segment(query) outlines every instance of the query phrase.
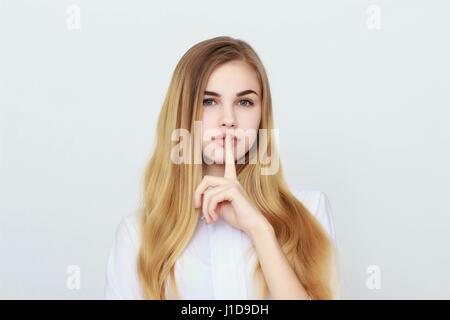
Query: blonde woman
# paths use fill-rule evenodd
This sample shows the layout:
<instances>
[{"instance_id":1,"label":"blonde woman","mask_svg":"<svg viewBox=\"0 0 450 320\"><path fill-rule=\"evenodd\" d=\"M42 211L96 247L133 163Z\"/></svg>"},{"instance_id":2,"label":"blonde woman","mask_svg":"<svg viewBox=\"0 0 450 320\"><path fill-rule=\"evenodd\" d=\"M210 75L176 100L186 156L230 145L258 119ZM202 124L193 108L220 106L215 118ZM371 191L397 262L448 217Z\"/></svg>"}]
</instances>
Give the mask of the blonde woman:
<instances>
[{"instance_id":1,"label":"blonde woman","mask_svg":"<svg viewBox=\"0 0 450 320\"><path fill-rule=\"evenodd\" d=\"M108 262L105 295L108 299L336 299L338 294L337 290L335 236L331 206L326 195L318 190L300 189L297 185L289 187L285 181L280 164L267 169L267 159L273 163L278 158L275 145L271 96L267 75L259 57L247 42L229 37L216 37L198 43L187 51L176 66L157 124L156 144L143 177L142 201L138 212L124 217L117 229Z\"/></svg>"}]
</instances>

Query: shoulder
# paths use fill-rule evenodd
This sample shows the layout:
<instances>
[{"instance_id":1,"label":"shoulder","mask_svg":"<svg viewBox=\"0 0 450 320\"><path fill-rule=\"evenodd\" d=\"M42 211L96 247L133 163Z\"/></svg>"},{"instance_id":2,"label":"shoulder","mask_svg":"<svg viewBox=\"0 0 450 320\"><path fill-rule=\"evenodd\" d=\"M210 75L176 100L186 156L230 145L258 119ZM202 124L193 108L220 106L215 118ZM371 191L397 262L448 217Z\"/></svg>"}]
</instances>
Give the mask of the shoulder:
<instances>
[{"instance_id":1,"label":"shoulder","mask_svg":"<svg viewBox=\"0 0 450 320\"><path fill-rule=\"evenodd\" d=\"M140 222L138 214L131 214L122 218L117 228L116 233L116 237L122 238L126 238L135 246L140 246Z\"/></svg>"},{"instance_id":2,"label":"shoulder","mask_svg":"<svg viewBox=\"0 0 450 320\"><path fill-rule=\"evenodd\" d=\"M137 259L140 246L140 234L139 215L135 214L131 214L121 219L116 229L112 245L110 249L107 265L106 276L105 299L141 299L141 293L137 271Z\"/></svg>"},{"instance_id":3,"label":"shoulder","mask_svg":"<svg viewBox=\"0 0 450 320\"><path fill-rule=\"evenodd\" d=\"M128 254L131 250L135 251L139 249L140 243L140 225L139 216L136 214L131 214L122 218L116 228L114 239L113 247L112 249L116 251L124 254Z\"/></svg>"},{"instance_id":4,"label":"shoulder","mask_svg":"<svg viewBox=\"0 0 450 320\"><path fill-rule=\"evenodd\" d=\"M325 230L334 242L336 242L336 238L334 220L334 215L333 210L330 199L326 193L320 190L312 188L303 188L296 185L289 185L293 194L299 199L316 218L321 224Z\"/></svg>"}]
</instances>

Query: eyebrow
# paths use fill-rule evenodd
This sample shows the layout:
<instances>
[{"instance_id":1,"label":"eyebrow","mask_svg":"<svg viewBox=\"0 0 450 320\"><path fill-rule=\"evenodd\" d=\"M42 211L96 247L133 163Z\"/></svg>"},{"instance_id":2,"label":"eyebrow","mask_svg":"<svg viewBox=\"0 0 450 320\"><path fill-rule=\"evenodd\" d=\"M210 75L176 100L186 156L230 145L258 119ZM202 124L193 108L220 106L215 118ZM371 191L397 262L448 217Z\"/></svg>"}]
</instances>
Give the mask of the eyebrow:
<instances>
[{"instance_id":1,"label":"eyebrow","mask_svg":"<svg viewBox=\"0 0 450 320\"><path fill-rule=\"evenodd\" d=\"M248 89L249 90L245 90L236 94L237 97L239 97L244 95L254 93L252 94L258 95L254 90ZM204 93L205 95L209 95L219 97L221 97L221 95L215 92L211 91L205 91Z\"/></svg>"}]
</instances>

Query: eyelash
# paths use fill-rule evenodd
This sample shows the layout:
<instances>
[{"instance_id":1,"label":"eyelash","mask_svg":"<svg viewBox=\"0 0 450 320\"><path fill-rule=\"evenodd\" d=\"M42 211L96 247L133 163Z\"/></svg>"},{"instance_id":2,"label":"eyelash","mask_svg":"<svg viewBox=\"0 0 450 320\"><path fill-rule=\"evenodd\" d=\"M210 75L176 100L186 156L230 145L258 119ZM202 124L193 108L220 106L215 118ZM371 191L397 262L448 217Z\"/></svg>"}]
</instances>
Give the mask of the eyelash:
<instances>
[{"instance_id":1,"label":"eyelash","mask_svg":"<svg viewBox=\"0 0 450 320\"><path fill-rule=\"evenodd\" d=\"M252 100L246 99L242 99L240 100L239 101L239 102L244 101L248 102L248 105L245 107L249 107L254 105L254 102L250 101ZM214 99L208 98L203 100L203 104L205 107L205 102L210 101L214 101L215 103Z\"/></svg>"}]
</instances>

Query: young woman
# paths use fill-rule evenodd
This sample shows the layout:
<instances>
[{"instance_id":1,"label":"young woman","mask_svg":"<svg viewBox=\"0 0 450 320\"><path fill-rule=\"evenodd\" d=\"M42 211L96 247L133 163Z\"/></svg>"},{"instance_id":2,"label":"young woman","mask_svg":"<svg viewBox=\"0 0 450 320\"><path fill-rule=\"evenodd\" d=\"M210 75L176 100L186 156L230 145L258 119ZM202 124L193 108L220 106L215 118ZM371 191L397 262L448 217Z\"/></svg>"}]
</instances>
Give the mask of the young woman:
<instances>
[{"instance_id":1,"label":"young woman","mask_svg":"<svg viewBox=\"0 0 450 320\"><path fill-rule=\"evenodd\" d=\"M217 37L197 43L185 53L176 67L157 124L156 145L144 175L141 207L139 212L126 216L119 225L108 261L105 295L107 299L331 299L338 298L335 237L331 207L327 197L323 192L287 186L280 165L268 170L264 163L268 158L272 163L278 158L272 134L261 135L257 133L274 131L271 97L268 79L261 61L249 44L241 40L228 37ZM198 162L198 150L202 156Z\"/></svg>"}]
</instances>

